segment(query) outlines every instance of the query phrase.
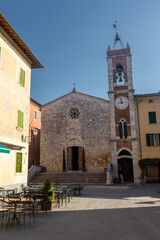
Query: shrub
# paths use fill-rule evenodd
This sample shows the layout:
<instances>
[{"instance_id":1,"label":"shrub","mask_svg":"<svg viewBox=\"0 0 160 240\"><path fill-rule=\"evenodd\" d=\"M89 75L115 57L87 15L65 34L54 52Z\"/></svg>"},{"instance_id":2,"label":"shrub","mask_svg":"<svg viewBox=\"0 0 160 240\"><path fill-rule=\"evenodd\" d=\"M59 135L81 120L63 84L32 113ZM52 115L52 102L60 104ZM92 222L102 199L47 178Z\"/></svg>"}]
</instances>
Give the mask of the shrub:
<instances>
[{"instance_id":1,"label":"shrub","mask_svg":"<svg viewBox=\"0 0 160 240\"><path fill-rule=\"evenodd\" d=\"M44 198L42 199L45 201L51 201L55 199L55 195L51 180L50 178L46 178L43 184L43 186L41 190L41 193L45 194Z\"/></svg>"}]
</instances>

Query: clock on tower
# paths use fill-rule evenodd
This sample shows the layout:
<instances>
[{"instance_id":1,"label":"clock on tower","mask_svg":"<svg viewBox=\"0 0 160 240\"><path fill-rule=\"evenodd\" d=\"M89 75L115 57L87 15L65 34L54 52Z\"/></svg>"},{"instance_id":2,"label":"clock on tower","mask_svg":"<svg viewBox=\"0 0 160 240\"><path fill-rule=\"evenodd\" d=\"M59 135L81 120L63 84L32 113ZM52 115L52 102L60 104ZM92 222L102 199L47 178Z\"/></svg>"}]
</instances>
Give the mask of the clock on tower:
<instances>
[{"instance_id":1,"label":"clock on tower","mask_svg":"<svg viewBox=\"0 0 160 240\"><path fill-rule=\"evenodd\" d=\"M132 56L130 50L129 44L127 43L126 49L121 43L122 49L112 50L109 46L107 52L108 74L108 78L109 90L108 92L110 104L110 120L111 138L112 156L113 172L113 176L119 177L120 174L123 174L124 181L129 182L139 182L138 157L137 146L135 114L134 104L133 97L134 93L132 77ZM116 28L116 36L114 46L116 45L117 41L121 41Z\"/></svg>"}]
</instances>

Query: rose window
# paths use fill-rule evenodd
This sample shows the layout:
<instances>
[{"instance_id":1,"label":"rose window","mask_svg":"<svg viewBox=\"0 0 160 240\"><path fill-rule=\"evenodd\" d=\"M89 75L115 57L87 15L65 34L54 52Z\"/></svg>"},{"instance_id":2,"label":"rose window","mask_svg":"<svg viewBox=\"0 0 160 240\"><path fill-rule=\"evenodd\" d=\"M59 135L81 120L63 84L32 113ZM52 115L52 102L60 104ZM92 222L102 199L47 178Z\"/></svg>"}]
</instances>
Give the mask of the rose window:
<instances>
[{"instance_id":1,"label":"rose window","mask_svg":"<svg viewBox=\"0 0 160 240\"><path fill-rule=\"evenodd\" d=\"M72 119L77 119L79 117L80 113L78 109L76 108L74 108L70 111L70 115Z\"/></svg>"}]
</instances>

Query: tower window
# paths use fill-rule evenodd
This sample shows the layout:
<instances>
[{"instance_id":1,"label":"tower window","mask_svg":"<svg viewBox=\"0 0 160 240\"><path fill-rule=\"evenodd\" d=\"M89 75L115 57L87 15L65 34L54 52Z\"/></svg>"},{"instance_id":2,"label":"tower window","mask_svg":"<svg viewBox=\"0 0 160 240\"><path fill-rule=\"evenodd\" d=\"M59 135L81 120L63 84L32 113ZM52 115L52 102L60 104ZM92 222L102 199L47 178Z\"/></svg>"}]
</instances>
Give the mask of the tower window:
<instances>
[{"instance_id":1,"label":"tower window","mask_svg":"<svg viewBox=\"0 0 160 240\"><path fill-rule=\"evenodd\" d=\"M123 70L124 70L123 66L121 65L117 65L116 68L116 75L117 79L116 82L117 80L117 85L123 85L125 83L124 74Z\"/></svg>"},{"instance_id":2,"label":"tower window","mask_svg":"<svg viewBox=\"0 0 160 240\"><path fill-rule=\"evenodd\" d=\"M127 138L127 123L124 119L121 119L120 123L119 121L119 135L121 139L123 138Z\"/></svg>"}]
</instances>

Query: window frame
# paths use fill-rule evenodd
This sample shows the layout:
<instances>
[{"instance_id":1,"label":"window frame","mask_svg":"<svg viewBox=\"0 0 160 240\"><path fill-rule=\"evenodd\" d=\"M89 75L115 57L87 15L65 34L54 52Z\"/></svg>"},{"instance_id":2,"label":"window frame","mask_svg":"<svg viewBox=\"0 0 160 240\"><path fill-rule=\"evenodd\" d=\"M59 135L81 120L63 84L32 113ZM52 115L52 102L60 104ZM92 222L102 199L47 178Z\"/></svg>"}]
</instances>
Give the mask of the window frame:
<instances>
[{"instance_id":1,"label":"window frame","mask_svg":"<svg viewBox=\"0 0 160 240\"><path fill-rule=\"evenodd\" d=\"M153 134L147 133L146 136L146 142L147 148L148 146L151 147L159 147L160 145L160 133Z\"/></svg>"},{"instance_id":2,"label":"window frame","mask_svg":"<svg viewBox=\"0 0 160 240\"><path fill-rule=\"evenodd\" d=\"M38 113L35 109L33 112L33 118L36 122L37 121L38 115ZM35 116L35 112L36 114L36 119Z\"/></svg>"},{"instance_id":3,"label":"window frame","mask_svg":"<svg viewBox=\"0 0 160 240\"><path fill-rule=\"evenodd\" d=\"M25 88L25 74L26 76L25 72L26 73L24 69L20 67L19 80L19 84L23 87Z\"/></svg>"},{"instance_id":4,"label":"window frame","mask_svg":"<svg viewBox=\"0 0 160 240\"><path fill-rule=\"evenodd\" d=\"M156 124L157 123L156 118L156 112L154 111L150 112L148 112L149 120L149 124Z\"/></svg>"},{"instance_id":5,"label":"window frame","mask_svg":"<svg viewBox=\"0 0 160 240\"><path fill-rule=\"evenodd\" d=\"M17 128L19 129L23 129L24 127L24 113L20 110L18 110L18 117Z\"/></svg>"},{"instance_id":6,"label":"window frame","mask_svg":"<svg viewBox=\"0 0 160 240\"><path fill-rule=\"evenodd\" d=\"M120 139L124 139L125 138L126 139L128 135L127 130L127 124L126 120L122 118L119 122L119 135Z\"/></svg>"},{"instance_id":7,"label":"window frame","mask_svg":"<svg viewBox=\"0 0 160 240\"><path fill-rule=\"evenodd\" d=\"M16 169L16 174L18 174L22 173L22 168L23 160L23 156L22 152L16 152L16 167L15 171ZM18 155L21 156L20 163L20 168L18 165L18 159L19 161L18 156ZM20 170L19 171L19 169L20 169Z\"/></svg>"}]
</instances>

